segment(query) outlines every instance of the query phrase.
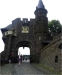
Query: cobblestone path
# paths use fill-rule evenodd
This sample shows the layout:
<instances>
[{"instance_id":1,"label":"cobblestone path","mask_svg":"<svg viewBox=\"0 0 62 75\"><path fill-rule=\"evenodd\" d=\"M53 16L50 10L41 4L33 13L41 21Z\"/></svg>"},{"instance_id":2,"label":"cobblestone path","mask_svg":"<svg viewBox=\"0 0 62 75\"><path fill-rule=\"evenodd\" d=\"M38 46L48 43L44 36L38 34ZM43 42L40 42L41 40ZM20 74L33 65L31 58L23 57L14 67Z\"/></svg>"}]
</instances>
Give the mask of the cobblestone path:
<instances>
[{"instance_id":1,"label":"cobblestone path","mask_svg":"<svg viewBox=\"0 0 62 75\"><path fill-rule=\"evenodd\" d=\"M19 67L18 63L16 64L7 64L1 67L0 66L1 71L0 69L0 75L44 75L41 71L34 67L29 63L23 62Z\"/></svg>"}]
</instances>

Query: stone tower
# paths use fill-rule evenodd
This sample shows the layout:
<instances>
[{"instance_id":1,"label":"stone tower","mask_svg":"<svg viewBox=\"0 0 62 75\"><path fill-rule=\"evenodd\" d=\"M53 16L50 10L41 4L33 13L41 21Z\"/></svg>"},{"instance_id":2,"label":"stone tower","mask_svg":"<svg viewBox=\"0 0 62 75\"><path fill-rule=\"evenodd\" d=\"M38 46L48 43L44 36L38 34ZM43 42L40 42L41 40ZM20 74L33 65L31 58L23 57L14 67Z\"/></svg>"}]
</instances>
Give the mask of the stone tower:
<instances>
[{"instance_id":1,"label":"stone tower","mask_svg":"<svg viewBox=\"0 0 62 75\"><path fill-rule=\"evenodd\" d=\"M48 24L47 11L44 6L42 0L39 0L38 6L36 8L35 13L34 11L35 15L35 21L34 30L34 34L35 36L38 32L39 34L39 39L44 40L48 39L47 38L48 30Z\"/></svg>"},{"instance_id":2,"label":"stone tower","mask_svg":"<svg viewBox=\"0 0 62 75\"><path fill-rule=\"evenodd\" d=\"M42 0L39 0L38 6L36 8L35 13L34 11L35 15L35 20L34 31L35 45L35 49L37 52L36 56L37 55L39 55L35 57L38 58L40 57L41 50L43 47L43 41L46 41L47 40L48 30L48 24L47 11L45 8L43 3Z\"/></svg>"}]
</instances>

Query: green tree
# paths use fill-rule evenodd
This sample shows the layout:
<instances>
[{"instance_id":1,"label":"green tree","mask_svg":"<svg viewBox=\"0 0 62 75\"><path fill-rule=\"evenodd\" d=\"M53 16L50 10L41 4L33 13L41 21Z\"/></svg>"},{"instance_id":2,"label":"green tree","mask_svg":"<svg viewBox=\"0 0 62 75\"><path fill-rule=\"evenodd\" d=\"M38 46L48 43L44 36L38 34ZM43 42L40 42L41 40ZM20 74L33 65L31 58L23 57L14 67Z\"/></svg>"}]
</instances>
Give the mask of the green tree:
<instances>
[{"instance_id":1,"label":"green tree","mask_svg":"<svg viewBox=\"0 0 62 75\"><path fill-rule=\"evenodd\" d=\"M48 25L49 29L49 32L51 32L51 34L56 33L60 34L61 32L61 30L62 26L58 20L51 20L53 21L49 21Z\"/></svg>"}]
</instances>

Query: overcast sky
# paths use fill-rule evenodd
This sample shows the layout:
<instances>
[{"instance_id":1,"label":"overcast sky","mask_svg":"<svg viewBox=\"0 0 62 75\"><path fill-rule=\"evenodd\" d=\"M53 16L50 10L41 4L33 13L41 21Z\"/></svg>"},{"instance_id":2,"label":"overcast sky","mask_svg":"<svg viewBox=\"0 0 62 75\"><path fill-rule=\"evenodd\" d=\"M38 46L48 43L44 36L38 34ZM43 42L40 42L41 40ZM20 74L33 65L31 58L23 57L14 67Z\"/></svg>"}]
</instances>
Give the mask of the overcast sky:
<instances>
[{"instance_id":1,"label":"overcast sky","mask_svg":"<svg viewBox=\"0 0 62 75\"><path fill-rule=\"evenodd\" d=\"M7 25L11 24L12 20L14 20L16 18L29 18L27 19L31 18L35 18L34 12L36 8L37 4L38 6L38 1L40 0L0 0L0 28L6 27ZM54 19L59 20L62 25L62 0L43 0L43 5L44 3L46 10L47 8L48 14L47 13L48 20L53 20ZM0 53L3 49L4 51L4 44L2 40L2 35L0 30Z\"/></svg>"}]
</instances>

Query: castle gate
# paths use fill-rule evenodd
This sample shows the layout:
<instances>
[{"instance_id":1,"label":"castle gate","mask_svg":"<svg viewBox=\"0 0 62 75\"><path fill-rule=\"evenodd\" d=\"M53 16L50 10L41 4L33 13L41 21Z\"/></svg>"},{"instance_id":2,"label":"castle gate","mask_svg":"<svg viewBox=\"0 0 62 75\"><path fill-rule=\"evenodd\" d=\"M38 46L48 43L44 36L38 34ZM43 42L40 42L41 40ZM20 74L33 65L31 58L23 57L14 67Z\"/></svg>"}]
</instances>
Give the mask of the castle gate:
<instances>
[{"instance_id":1,"label":"castle gate","mask_svg":"<svg viewBox=\"0 0 62 75\"><path fill-rule=\"evenodd\" d=\"M29 47L30 49L30 63L34 62L34 59L32 58L34 54L34 48L33 44L29 41L20 41L16 43L14 53L16 58L18 58L16 56L18 56L18 48L20 47L24 47L22 48L26 47ZM26 51L27 51L27 50L26 49ZM15 62L16 62L16 61L15 60Z\"/></svg>"},{"instance_id":2,"label":"castle gate","mask_svg":"<svg viewBox=\"0 0 62 75\"><path fill-rule=\"evenodd\" d=\"M9 59L7 58L11 56L11 54L13 54L13 58L15 58L12 60L17 59L18 48L22 46L23 47L29 47L30 49L30 62L39 62L40 57L42 48L43 48L43 41L46 41L48 37L48 24L47 11L44 6L42 0L39 0L38 7L37 5L36 9L34 13L35 15L35 19L30 19L30 20L29 22L27 18L23 18L23 20L20 19L22 18L17 18L11 22L13 23L11 24L6 27L1 29L3 36L2 38L5 44L4 53L4 59L7 60Z\"/></svg>"}]
</instances>

